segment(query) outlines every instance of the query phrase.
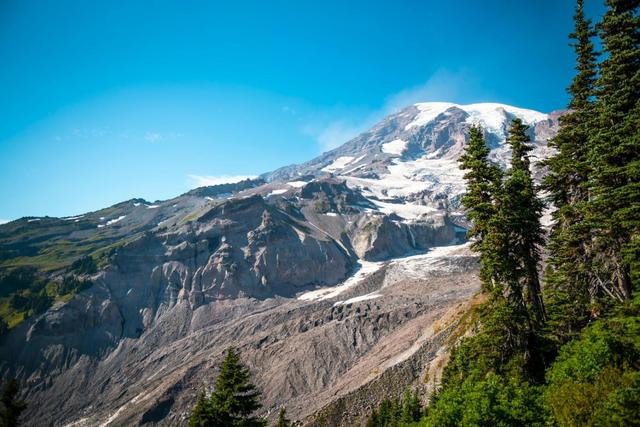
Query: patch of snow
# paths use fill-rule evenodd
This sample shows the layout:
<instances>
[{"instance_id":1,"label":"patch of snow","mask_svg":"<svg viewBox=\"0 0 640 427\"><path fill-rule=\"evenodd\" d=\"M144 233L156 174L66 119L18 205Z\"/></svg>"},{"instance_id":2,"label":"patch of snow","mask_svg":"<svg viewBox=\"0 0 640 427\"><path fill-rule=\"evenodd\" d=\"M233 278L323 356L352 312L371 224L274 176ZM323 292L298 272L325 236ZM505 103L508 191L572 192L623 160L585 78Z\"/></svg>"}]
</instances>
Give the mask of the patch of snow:
<instances>
[{"instance_id":1,"label":"patch of snow","mask_svg":"<svg viewBox=\"0 0 640 427\"><path fill-rule=\"evenodd\" d=\"M105 224L101 224L97 225L97 228L101 228L105 227Z\"/></svg>"},{"instance_id":2,"label":"patch of snow","mask_svg":"<svg viewBox=\"0 0 640 427\"><path fill-rule=\"evenodd\" d=\"M276 189L272 191L266 196L269 197L276 195L280 195L285 193L289 190L285 189Z\"/></svg>"},{"instance_id":3,"label":"patch of snow","mask_svg":"<svg viewBox=\"0 0 640 427\"><path fill-rule=\"evenodd\" d=\"M135 207L137 207L141 205L142 204L138 202L134 202L133 205Z\"/></svg>"},{"instance_id":4,"label":"patch of snow","mask_svg":"<svg viewBox=\"0 0 640 427\"><path fill-rule=\"evenodd\" d=\"M31 222L41 221L41 219L39 218L35 218L33 219L29 219L26 221Z\"/></svg>"},{"instance_id":5,"label":"patch of snow","mask_svg":"<svg viewBox=\"0 0 640 427\"><path fill-rule=\"evenodd\" d=\"M354 160L349 163L351 164L355 164L359 162L366 157L366 153L365 155L362 155L358 157Z\"/></svg>"},{"instance_id":6,"label":"patch of snow","mask_svg":"<svg viewBox=\"0 0 640 427\"><path fill-rule=\"evenodd\" d=\"M496 103L479 103L462 106L459 106L470 115L466 121L468 123L479 124L484 128L503 137L505 136L504 131L505 124L508 127L509 119L507 113L522 119L525 124L531 124L546 119L547 115L536 111L518 108Z\"/></svg>"},{"instance_id":7,"label":"patch of snow","mask_svg":"<svg viewBox=\"0 0 640 427\"><path fill-rule=\"evenodd\" d=\"M342 169L352 162L354 158L351 156L342 156L340 157L339 157L330 164L321 169L322 171L329 172L333 172Z\"/></svg>"},{"instance_id":8,"label":"patch of snow","mask_svg":"<svg viewBox=\"0 0 640 427\"><path fill-rule=\"evenodd\" d=\"M295 188L300 188L306 185L308 183L305 181L292 181L285 183L288 185Z\"/></svg>"},{"instance_id":9,"label":"patch of snow","mask_svg":"<svg viewBox=\"0 0 640 427\"><path fill-rule=\"evenodd\" d=\"M211 201L212 201L214 200L215 199L209 196L206 196L205 199Z\"/></svg>"},{"instance_id":10,"label":"patch of snow","mask_svg":"<svg viewBox=\"0 0 640 427\"><path fill-rule=\"evenodd\" d=\"M433 159L426 156L416 160L404 161L395 158L393 163L387 167L388 173L383 175L378 179L353 177L346 175L341 175L350 186L363 188L365 194L381 200L405 197L426 191L445 193L450 196L461 195L465 190L465 182L463 178L464 173L459 168L457 161L448 159Z\"/></svg>"},{"instance_id":11,"label":"patch of snow","mask_svg":"<svg viewBox=\"0 0 640 427\"><path fill-rule=\"evenodd\" d=\"M431 272L450 273L455 271L459 268L454 260L459 257L474 256L470 250L470 243L434 247L425 253L390 260L388 265L382 287L382 289L409 278L413 278L417 280L421 280L425 277L425 273Z\"/></svg>"},{"instance_id":12,"label":"patch of snow","mask_svg":"<svg viewBox=\"0 0 640 427\"><path fill-rule=\"evenodd\" d=\"M154 209L159 207L159 205L149 205L145 207L147 207L147 209Z\"/></svg>"},{"instance_id":13,"label":"patch of snow","mask_svg":"<svg viewBox=\"0 0 640 427\"><path fill-rule=\"evenodd\" d=\"M120 221L126 217L126 215L121 215L123 216L119 216L118 218L107 221L106 226L111 225L116 223Z\"/></svg>"},{"instance_id":14,"label":"patch of snow","mask_svg":"<svg viewBox=\"0 0 640 427\"><path fill-rule=\"evenodd\" d=\"M382 145L382 151L389 154L401 155L406 148L407 142L401 139L396 139L392 141Z\"/></svg>"},{"instance_id":15,"label":"patch of snow","mask_svg":"<svg viewBox=\"0 0 640 427\"><path fill-rule=\"evenodd\" d=\"M68 217L64 218L65 221L76 220L77 220L84 217L84 215L80 215L78 216Z\"/></svg>"},{"instance_id":16,"label":"patch of snow","mask_svg":"<svg viewBox=\"0 0 640 427\"><path fill-rule=\"evenodd\" d=\"M418 115L414 119L414 120L405 126L405 131L413 127L426 125L448 109L456 104L445 102L430 102L428 103L419 103L414 105L419 109Z\"/></svg>"},{"instance_id":17,"label":"patch of snow","mask_svg":"<svg viewBox=\"0 0 640 427\"><path fill-rule=\"evenodd\" d=\"M416 220L422 217L427 216L439 211L437 209L429 206L410 203L389 203L378 201L372 201L378 207L380 211L388 215L395 214L400 217L407 220Z\"/></svg>"},{"instance_id":18,"label":"patch of snow","mask_svg":"<svg viewBox=\"0 0 640 427\"><path fill-rule=\"evenodd\" d=\"M324 288L319 289L301 294L297 299L305 301L319 301L334 298L348 289L359 283L364 279L379 270L384 263L382 262L371 262L362 260L358 260L359 268L355 273L340 284L332 287Z\"/></svg>"},{"instance_id":19,"label":"patch of snow","mask_svg":"<svg viewBox=\"0 0 640 427\"><path fill-rule=\"evenodd\" d=\"M338 214L334 212L327 212L326 214L327 216L336 217L338 216Z\"/></svg>"},{"instance_id":20,"label":"patch of snow","mask_svg":"<svg viewBox=\"0 0 640 427\"><path fill-rule=\"evenodd\" d=\"M343 305L354 303L381 297L382 295L376 292L373 292L368 294L356 297L351 298L344 301L339 301L334 304L334 306Z\"/></svg>"},{"instance_id":21,"label":"patch of snow","mask_svg":"<svg viewBox=\"0 0 640 427\"><path fill-rule=\"evenodd\" d=\"M360 169L368 165L366 163L357 166L341 173L346 174L348 174Z\"/></svg>"}]
</instances>

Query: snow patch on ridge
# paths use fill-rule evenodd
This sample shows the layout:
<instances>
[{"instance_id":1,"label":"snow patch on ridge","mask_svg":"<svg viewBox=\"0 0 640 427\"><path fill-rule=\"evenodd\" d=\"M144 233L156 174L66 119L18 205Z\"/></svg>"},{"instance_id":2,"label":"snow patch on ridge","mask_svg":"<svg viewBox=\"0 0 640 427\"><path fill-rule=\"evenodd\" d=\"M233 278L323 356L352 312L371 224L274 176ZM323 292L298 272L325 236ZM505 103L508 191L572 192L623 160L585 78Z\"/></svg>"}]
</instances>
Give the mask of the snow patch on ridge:
<instances>
[{"instance_id":1,"label":"snow patch on ridge","mask_svg":"<svg viewBox=\"0 0 640 427\"><path fill-rule=\"evenodd\" d=\"M380 269L384 262L371 262L362 260L358 260L359 268L353 275L340 284L332 287L318 289L304 293L298 296L297 300L310 301L319 301L333 298L359 283L367 277Z\"/></svg>"},{"instance_id":2,"label":"snow patch on ridge","mask_svg":"<svg viewBox=\"0 0 640 427\"><path fill-rule=\"evenodd\" d=\"M321 169L322 171L329 172L333 172L337 170L343 169L345 167L350 163L353 161L354 157L350 156L343 156L339 157L330 164Z\"/></svg>"},{"instance_id":3,"label":"snow patch on ridge","mask_svg":"<svg viewBox=\"0 0 640 427\"><path fill-rule=\"evenodd\" d=\"M407 142L401 139L396 139L392 141L382 145L382 151L386 153L391 154L401 155L406 148Z\"/></svg>"},{"instance_id":4,"label":"snow patch on ridge","mask_svg":"<svg viewBox=\"0 0 640 427\"><path fill-rule=\"evenodd\" d=\"M454 106L464 111L468 114L467 123L476 123L498 134L502 134L502 126L508 119L504 113L508 113L514 116L522 119L525 124L530 124L547 119L547 115L538 111L520 108L498 103L479 103L463 105L444 102L430 102L415 104L419 111L414 120L405 126L405 130L418 126L423 126L434 120L441 114Z\"/></svg>"},{"instance_id":5,"label":"snow patch on ridge","mask_svg":"<svg viewBox=\"0 0 640 427\"><path fill-rule=\"evenodd\" d=\"M350 304L367 300L378 298L382 296L383 295L376 292L373 292L368 294L356 297L351 298L344 301L339 301L334 304L334 306Z\"/></svg>"},{"instance_id":6,"label":"snow patch on ridge","mask_svg":"<svg viewBox=\"0 0 640 427\"><path fill-rule=\"evenodd\" d=\"M276 195L280 195L285 193L289 190L285 189L276 189L272 191L266 196L268 197Z\"/></svg>"},{"instance_id":7,"label":"snow patch on ridge","mask_svg":"<svg viewBox=\"0 0 640 427\"><path fill-rule=\"evenodd\" d=\"M414 105L420 110L418 115L414 118L414 120L405 126L405 131L413 127L426 125L448 109L456 104L445 102L430 102L428 103L419 103Z\"/></svg>"}]
</instances>

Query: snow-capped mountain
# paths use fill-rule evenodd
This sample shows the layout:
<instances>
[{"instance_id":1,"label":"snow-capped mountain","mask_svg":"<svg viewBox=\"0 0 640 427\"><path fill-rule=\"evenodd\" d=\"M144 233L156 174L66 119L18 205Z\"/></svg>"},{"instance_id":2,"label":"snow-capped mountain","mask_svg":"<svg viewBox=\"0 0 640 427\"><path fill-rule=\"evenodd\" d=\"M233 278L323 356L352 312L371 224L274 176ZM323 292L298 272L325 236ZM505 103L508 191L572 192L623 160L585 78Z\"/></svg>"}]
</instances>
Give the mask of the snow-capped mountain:
<instances>
[{"instance_id":1,"label":"snow-capped mountain","mask_svg":"<svg viewBox=\"0 0 640 427\"><path fill-rule=\"evenodd\" d=\"M81 276L93 284L61 299L47 309L20 322L0 342L0 377L18 377L28 403L27 425L183 425L197 395L212 383L222 351L230 344L238 348L263 392L264 415L273 418L284 403L290 417L310 426L358 424L363 414L391 393L396 394L426 377L436 378L457 320L478 288L475 259L464 242L465 220L458 203L465 186L457 163L470 123L483 125L493 160L506 167L510 156L504 135L511 119L517 116L527 123L537 158L548 155L547 140L556 133L558 113L546 114L499 104L460 105L436 102L416 104L391 115L351 141L304 164L284 167L253 180L196 189L169 200L150 203L138 198L84 215L66 218L25 218L0 226L0 271L13 263L35 266L50 283L60 283L74 260L88 255L97 261L99 271Z\"/></svg>"},{"instance_id":2,"label":"snow-capped mountain","mask_svg":"<svg viewBox=\"0 0 640 427\"><path fill-rule=\"evenodd\" d=\"M519 118L529 126L529 135L535 147L531 155L534 162L549 155L546 141L556 133L558 113L547 114L497 103L482 103L463 105L444 102L428 102L415 104L383 119L370 130L339 147L303 164L285 167L262 176L268 181L295 180L301 176L314 177L332 176L346 181L349 187L360 190L381 212L394 213L405 219L416 219L421 215L427 215L434 210L445 210L458 215L459 197L464 191L463 173L458 167L457 160L463 149L466 139L466 131L469 125L477 124L483 127L486 141L492 149L491 158L505 169L509 163L510 152L505 140L508 127L513 118Z\"/></svg>"}]
</instances>

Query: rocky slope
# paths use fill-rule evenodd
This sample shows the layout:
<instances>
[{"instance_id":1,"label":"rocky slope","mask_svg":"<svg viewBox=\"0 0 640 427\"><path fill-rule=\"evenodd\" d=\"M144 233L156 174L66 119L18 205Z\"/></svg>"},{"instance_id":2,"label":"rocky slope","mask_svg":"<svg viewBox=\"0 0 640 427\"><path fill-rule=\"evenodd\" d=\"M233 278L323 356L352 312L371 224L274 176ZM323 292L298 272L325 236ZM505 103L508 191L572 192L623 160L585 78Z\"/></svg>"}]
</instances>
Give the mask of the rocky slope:
<instances>
[{"instance_id":1,"label":"rocky slope","mask_svg":"<svg viewBox=\"0 0 640 427\"><path fill-rule=\"evenodd\" d=\"M244 183L197 189L171 200L152 203L137 199L73 218L26 218L0 226L0 270L30 264L53 278L78 256L89 254L99 260L100 270L90 277L94 285L15 326L1 341L0 370L2 377L18 377L29 405L25 418L27 425L182 425L197 393L212 384L224 348L232 344L238 347L264 393L264 413L270 417L285 403L290 417L316 425L349 424L359 417L357 412L342 416L338 406L379 383L401 388L421 380L419 368L440 357L456 319L442 327L442 317L456 310L477 291L475 260L464 243L465 221L458 202L465 188L456 161L464 145L466 127L476 121L485 127L495 161L505 166L510 155L503 142L509 119L520 116L529 125L537 157L547 155L546 141L556 130L557 116L495 104L456 105L445 103L417 104L388 117L352 141L305 164L286 167ZM385 385L353 407L366 409L396 389Z\"/></svg>"}]
</instances>

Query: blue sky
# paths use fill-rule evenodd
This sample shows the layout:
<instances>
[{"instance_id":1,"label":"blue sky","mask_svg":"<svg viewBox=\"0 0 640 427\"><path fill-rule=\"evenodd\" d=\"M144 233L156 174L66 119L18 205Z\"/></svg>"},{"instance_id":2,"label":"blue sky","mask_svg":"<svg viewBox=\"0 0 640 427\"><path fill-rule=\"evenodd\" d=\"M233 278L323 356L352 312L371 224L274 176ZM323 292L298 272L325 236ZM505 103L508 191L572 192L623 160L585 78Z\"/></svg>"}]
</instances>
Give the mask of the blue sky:
<instances>
[{"instance_id":1,"label":"blue sky","mask_svg":"<svg viewBox=\"0 0 640 427\"><path fill-rule=\"evenodd\" d=\"M249 176L308 159L349 139L395 109L418 101L501 102L546 112L564 107L567 99L564 89L572 76L573 56L566 37L572 28L573 0L402 1L135 1L3 0L0 7L0 220L30 215L65 216L93 210L137 196L152 200L169 198L201 184L235 176ZM588 13L595 17L602 12L601 0L588 2Z\"/></svg>"}]
</instances>

